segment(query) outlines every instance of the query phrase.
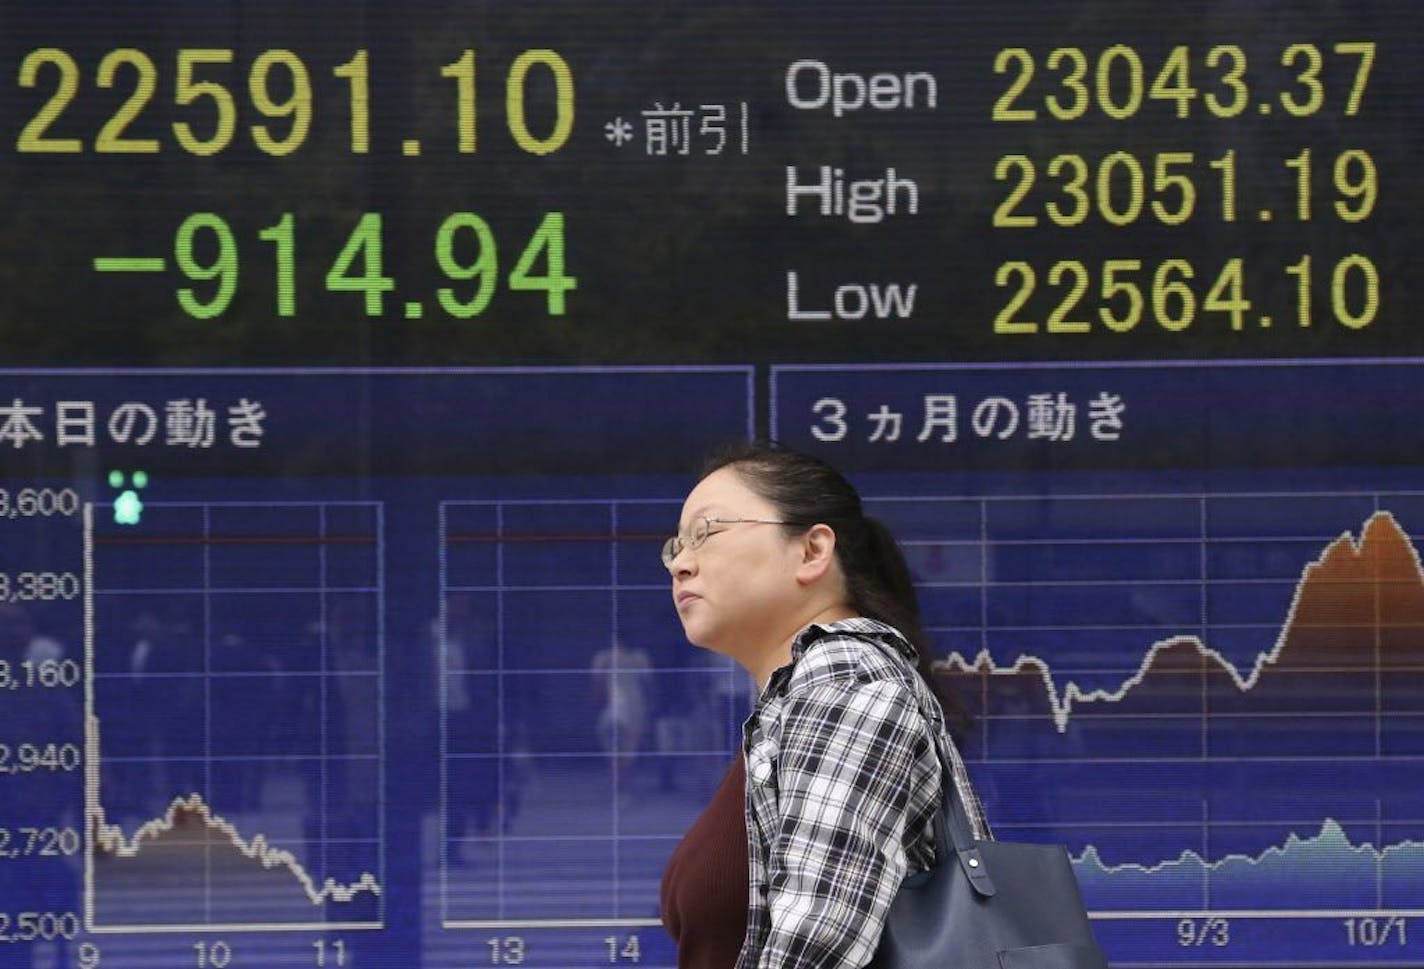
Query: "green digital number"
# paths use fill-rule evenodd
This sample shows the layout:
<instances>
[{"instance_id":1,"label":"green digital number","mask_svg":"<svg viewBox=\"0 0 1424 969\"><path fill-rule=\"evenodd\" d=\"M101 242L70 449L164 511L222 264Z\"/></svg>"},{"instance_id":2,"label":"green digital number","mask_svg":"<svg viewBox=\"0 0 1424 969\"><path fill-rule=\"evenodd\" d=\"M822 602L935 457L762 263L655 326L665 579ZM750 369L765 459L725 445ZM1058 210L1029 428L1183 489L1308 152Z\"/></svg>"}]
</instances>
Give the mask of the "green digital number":
<instances>
[{"instance_id":1,"label":"green digital number","mask_svg":"<svg viewBox=\"0 0 1424 969\"><path fill-rule=\"evenodd\" d=\"M510 274L508 282L510 289L520 291L545 291L547 312L552 316L564 315L566 306L565 293L578 287L577 278L567 275L565 268L564 216L562 212L551 212L546 214L529 241ZM545 261L545 273L539 274L532 270L542 254Z\"/></svg>"},{"instance_id":2,"label":"green digital number","mask_svg":"<svg viewBox=\"0 0 1424 969\"><path fill-rule=\"evenodd\" d=\"M466 302L461 302L452 288L442 288L437 291L437 297L442 307L453 317L462 319L476 316L483 312L491 300L497 280L497 255L494 237L487 223L479 216L472 213L457 213L446 218L439 228L436 238L436 253L438 265L448 278L460 281L477 280L474 295ZM474 260L467 264L460 261L456 254L456 235L461 229L473 232L477 249Z\"/></svg>"},{"instance_id":3,"label":"green digital number","mask_svg":"<svg viewBox=\"0 0 1424 969\"><path fill-rule=\"evenodd\" d=\"M189 315L199 319L208 319L218 316L227 309L235 292L239 273L236 244L231 229L222 218L212 213L194 213L183 221L175 236L175 258L181 271L188 279L202 282L218 280L217 288L209 300L204 301L193 288L180 288L177 292L178 303ZM199 233L211 234L215 244L214 258L207 262L202 261L195 252Z\"/></svg>"},{"instance_id":4,"label":"green digital number","mask_svg":"<svg viewBox=\"0 0 1424 969\"><path fill-rule=\"evenodd\" d=\"M375 213L364 213L325 277L327 290L342 292L358 292L364 294L366 315L379 317L383 311L383 293L393 290L396 284L393 279L382 274L383 258L382 217ZM354 266L360 260L361 272L354 272Z\"/></svg>"}]
</instances>

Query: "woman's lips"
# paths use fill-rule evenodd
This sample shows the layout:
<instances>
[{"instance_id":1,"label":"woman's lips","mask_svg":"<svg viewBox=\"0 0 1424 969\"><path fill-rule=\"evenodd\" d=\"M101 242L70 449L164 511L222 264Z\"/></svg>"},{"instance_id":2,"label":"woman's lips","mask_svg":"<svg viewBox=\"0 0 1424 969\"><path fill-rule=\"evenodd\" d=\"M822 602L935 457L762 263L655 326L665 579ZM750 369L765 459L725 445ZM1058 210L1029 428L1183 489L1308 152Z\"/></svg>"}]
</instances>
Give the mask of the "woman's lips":
<instances>
[{"instance_id":1,"label":"woman's lips","mask_svg":"<svg viewBox=\"0 0 1424 969\"><path fill-rule=\"evenodd\" d=\"M676 606L679 611L683 610L688 604L700 598L697 594L685 591L679 592L676 596Z\"/></svg>"}]
</instances>

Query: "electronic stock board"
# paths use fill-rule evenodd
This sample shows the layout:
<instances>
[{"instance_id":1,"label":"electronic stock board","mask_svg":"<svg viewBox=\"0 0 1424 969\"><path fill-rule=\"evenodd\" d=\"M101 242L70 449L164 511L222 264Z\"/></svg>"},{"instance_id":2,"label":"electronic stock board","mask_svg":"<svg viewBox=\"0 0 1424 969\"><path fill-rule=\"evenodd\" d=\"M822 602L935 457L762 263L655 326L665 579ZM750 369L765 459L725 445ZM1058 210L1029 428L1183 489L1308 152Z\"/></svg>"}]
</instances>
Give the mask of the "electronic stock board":
<instances>
[{"instance_id":1,"label":"electronic stock board","mask_svg":"<svg viewBox=\"0 0 1424 969\"><path fill-rule=\"evenodd\" d=\"M732 759L752 689L739 671L683 641L657 555L704 451L723 440L768 435L845 468L905 546L939 658L977 719L963 747L999 837L1065 842L1114 966L1403 966L1424 962L1424 423L1424 345L1415 280L1424 27L1402 0L727 3L221 2L4 3L0 10L0 851L0 965L267 967L673 966L656 890L664 861Z\"/></svg>"}]
</instances>

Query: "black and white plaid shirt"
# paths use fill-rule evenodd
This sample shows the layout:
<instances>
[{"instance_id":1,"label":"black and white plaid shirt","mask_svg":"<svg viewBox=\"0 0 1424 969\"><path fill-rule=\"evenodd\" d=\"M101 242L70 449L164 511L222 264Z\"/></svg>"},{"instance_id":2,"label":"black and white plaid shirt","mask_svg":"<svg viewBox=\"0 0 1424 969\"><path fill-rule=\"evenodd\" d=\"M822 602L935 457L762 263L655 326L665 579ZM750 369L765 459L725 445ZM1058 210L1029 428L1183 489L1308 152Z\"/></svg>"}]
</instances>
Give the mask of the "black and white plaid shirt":
<instances>
[{"instance_id":1,"label":"black and white plaid shirt","mask_svg":"<svg viewBox=\"0 0 1424 969\"><path fill-rule=\"evenodd\" d=\"M932 825L942 796L940 756L952 765L961 793L969 793L971 820L981 837L986 829L961 762L949 741L939 704L914 669L915 651L893 628L874 620L856 618L806 627L793 642L791 662L771 675L744 730L750 877L748 925L737 968L863 966L874 955L889 904L905 876L935 864Z\"/></svg>"}]
</instances>

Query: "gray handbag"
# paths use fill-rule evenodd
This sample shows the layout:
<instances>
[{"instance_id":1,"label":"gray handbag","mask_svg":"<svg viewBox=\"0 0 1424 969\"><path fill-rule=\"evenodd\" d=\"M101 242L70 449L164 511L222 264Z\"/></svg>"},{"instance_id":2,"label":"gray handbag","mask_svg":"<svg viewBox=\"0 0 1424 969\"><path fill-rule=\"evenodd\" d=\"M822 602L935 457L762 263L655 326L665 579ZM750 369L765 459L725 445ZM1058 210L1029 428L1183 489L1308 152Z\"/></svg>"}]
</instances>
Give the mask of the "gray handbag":
<instances>
[{"instance_id":1,"label":"gray handbag","mask_svg":"<svg viewBox=\"0 0 1424 969\"><path fill-rule=\"evenodd\" d=\"M940 750L945 794L935 826L937 867L906 878L893 899L877 951L869 964L872 969L1108 969L1108 963L1096 942L1068 854L1062 845L1015 843L976 839L957 790L954 773Z\"/></svg>"}]
</instances>

